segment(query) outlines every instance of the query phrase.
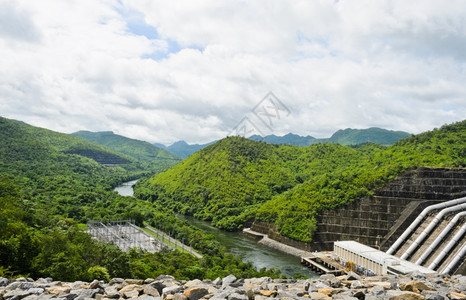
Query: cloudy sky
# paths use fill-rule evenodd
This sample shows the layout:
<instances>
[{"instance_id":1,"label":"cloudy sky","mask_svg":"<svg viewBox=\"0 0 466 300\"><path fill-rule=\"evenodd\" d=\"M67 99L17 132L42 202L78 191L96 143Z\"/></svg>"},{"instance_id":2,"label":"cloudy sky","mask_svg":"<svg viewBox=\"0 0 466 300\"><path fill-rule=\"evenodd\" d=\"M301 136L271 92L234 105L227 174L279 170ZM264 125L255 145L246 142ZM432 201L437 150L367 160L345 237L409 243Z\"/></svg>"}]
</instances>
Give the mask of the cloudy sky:
<instances>
[{"instance_id":1,"label":"cloudy sky","mask_svg":"<svg viewBox=\"0 0 466 300\"><path fill-rule=\"evenodd\" d=\"M0 0L0 115L57 131L68 133L80 130L102 131L111 130L119 134L148 141L168 144L182 139L192 143L201 143L221 138L234 132L284 135L288 132L325 138L340 128L365 128L374 126L417 133L466 118L466 6L462 0L434 1L312 0L217 1L95 0Z\"/></svg>"}]
</instances>

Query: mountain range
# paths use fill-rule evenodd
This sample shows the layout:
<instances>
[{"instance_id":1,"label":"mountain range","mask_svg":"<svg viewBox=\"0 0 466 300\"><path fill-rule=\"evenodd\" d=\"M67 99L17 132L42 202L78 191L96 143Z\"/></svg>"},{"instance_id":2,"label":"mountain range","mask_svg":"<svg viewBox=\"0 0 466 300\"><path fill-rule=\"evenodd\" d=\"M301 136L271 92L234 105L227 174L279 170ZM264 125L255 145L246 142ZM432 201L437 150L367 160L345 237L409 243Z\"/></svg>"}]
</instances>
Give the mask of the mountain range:
<instances>
[{"instance_id":1,"label":"mountain range","mask_svg":"<svg viewBox=\"0 0 466 300\"><path fill-rule=\"evenodd\" d=\"M259 135L253 135L248 138L255 141L263 141L267 143L300 146L307 146L319 143L334 143L344 145L357 145L369 142L382 145L390 145L402 139L409 137L409 133L402 131L395 131L374 127L365 129L353 129L349 128L339 130L333 134L330 138L317 138L310 136L302 136L291 133L289 133L283 136L269 135L263 137ZM160 148L165 149L172 153L181 157L186 158L199 150L216 142L216 141L204 144L189 144L184 141L179 141L169 146L158 143L154 143L154 145Z\"/></svg>"}]
</instances>

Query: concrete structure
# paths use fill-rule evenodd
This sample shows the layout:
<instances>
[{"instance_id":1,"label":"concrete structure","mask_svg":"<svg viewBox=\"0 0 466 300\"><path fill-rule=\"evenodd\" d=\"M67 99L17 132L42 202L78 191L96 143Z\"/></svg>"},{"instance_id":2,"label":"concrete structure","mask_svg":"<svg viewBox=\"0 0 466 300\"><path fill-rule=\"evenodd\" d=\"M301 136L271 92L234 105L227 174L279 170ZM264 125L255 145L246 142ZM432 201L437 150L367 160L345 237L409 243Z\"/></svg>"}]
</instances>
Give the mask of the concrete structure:
<instances>
[{"instance_id":1,"label":"concrete structure","mask_svg":"<svg viewBox=\"0 0 466 300\"><path fill-rule=\"evenodd\" d=\"M338 241L334 243L334 252L340 259L342 264L355 267L356 271L363 272L370 276L372 272L375 275L398 274L407 274L415 271L427 274L435 274L436 272L429 269L399 258L355 241Z\"/></svg>"}]
</instances>

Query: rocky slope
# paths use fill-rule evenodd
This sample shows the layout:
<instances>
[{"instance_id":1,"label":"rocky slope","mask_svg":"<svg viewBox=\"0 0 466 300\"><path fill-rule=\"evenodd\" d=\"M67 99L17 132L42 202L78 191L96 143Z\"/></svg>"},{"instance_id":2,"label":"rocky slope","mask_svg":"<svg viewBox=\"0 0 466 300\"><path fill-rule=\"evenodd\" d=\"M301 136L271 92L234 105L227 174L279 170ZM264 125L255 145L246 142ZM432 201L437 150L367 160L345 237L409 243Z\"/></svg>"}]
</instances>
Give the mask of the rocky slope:
<instances>
[{"instance_id":1,"label":"rocky slope","mask_svg":"<svg viewBox=\"0 0 466 300\"><path fill-rule=\"evenodd\" d=\"M50 278L36 280L21 278L10 280L0 277L0 300L45 300L52 299L75 300L96 299L100 300L137 298L143 300L195 300L204 299L217 300L221 299L234 300L264 300L269 298L284 299L343 299L348 300L367 299L387 299L391 300L412 299L466 299L466 276L454 276L450 277L432 276L416 273L406 276L362 277L350 271L349 274L337 277L333 275L323 275L319 278L303 280L287 279L271 279L267 277L247 279L238 279L232 275L214 280L193 280L189 281L175 280L172 276L162 275L155 279L142 280L114 278L108 283L96 280L89 283L80 281L70 283L54 281Z\"/></svg>"}]
</instances>

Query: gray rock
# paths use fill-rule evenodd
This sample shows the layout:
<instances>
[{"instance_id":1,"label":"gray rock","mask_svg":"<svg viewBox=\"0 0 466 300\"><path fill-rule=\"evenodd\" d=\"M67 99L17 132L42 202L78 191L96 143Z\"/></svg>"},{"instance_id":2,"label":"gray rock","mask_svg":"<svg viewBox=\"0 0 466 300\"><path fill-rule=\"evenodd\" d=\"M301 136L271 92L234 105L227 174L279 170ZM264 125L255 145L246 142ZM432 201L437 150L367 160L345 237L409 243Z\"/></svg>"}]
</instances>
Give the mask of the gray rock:
<instances>
[{"instance_id":1,"label":"gray rock","mask_svg":"<svg viewBox=\"0 0 466 300\"><path fill-rule=\"evenodd\" d=\"M15 281L20 282L27 282L27 279L23 277L20 277L15 279L17 280Z\"/></svg>"},{"instance_id":2,"label":"gray rock","mask_svg":"<svg viewBox=\"0 0 466 300\"><path fill-rule=\"evenodd\" d=\"M44 293L44 289L42 288L31 288L27 290L29 291L28 292L31 294L36 294L36 295Z\"/></svg>"},{"instance_id":3,"label":"gray rock","mask_svg":"<svg viewBox=\"0 0 466 300\"><path fill-rule=\"evenodd\" d=\"M120 295L115 286L109 286L104 289L105 293L105 297L109 298L116 299L120 298Z\"/></svg>"},{"instance_id":4,"label":"gray rock","mask_svg":"<svg viewBox=\"0 0 466 300\"><path fill-rule=\"evenodd\" d=\"M385 291L383 287L379 286L376 286L370 289L370 294L371 294L378 297L382 297L383 294L384 296Z\"/></svg>"},{"instance_id":5,"label":"gray rock","mask_svg":"<svg viewBox=\"0 0 466 300\"><path fill-rule=\"evenodd\" d=\"M233 293L231 294L226 298L229 300L249 300L248 296L237 293Z\"/></svg>"},{"instance_id":6,"label":"gray rock","mask_svg":"<svg viewBox=\"0 0 466 300\"><path fill-rule=\"evenodd\" d=\"M83 288L80 286L84 286L88 285L88 283L83 281L77 281L71 284L71 286L72 289L78 289Z\"/></svg>"},{"instance_id":7,"label":"gray rock","mask_svg":"<svg viewBox=\"0 0 466 300\"><path fill-rule=\"evenodd\" d=\"M222 279L222 288L224 289L229 286L238 279L233 275L231 274L226 277Z\"/></svg>"},{"instance_id":8,"label":"gray rock","mask_svg":"<svg viewBox=\"0 0 466 300\"><path fill-rule=\"evenodd\" d=\"M110 280L109 285L120 284L124 282L124 279L122 278L114 278Z\"/></svg>"},{"instance_id":9,"label":"gray rock","mask_svg":"<svg viewBox=\"0 0 466 300\"><path fill-rule=\"evenodd\" d=\"M160 297L160 294L156 288L150 285L145 285L143 291L144 294L154 297Z\"/></svg>"},{"instance_id":10,"label":"gray rock","mask_svg":"<svg viewBox=\"0 0 466 300\"><path fill-rule=\"evenodd\" d=\"M3 294L3 299L12 300L19 300L25 298L25 297L30 295L30 293L29 292L25 290L21 290L17 289L18 290L14 290L10 291L4 295ZM21 283L20 281L19 283Z\"/></svg>"},{"instance_id":11,"label":"gray rock","mask_svg":"<svg viewBox=\"0 0 466 300\"><path fill-rule=\"evenodd\" d=\"M102 286L103 282L98 280L93 280L89 285L91 289L102 288Z\"/></svg>"},{"instance_id":12,"label":"gray rock","mask_svg":"<svg viewBox=\"0 0 466 300\"><path fill-rule=\"evenodd\" d=\"M192 287L184 292L184 293L187 297L190 300L198 300L209 293L207 289L203 287Z\"/></svg>"},{"instance_id":13,"label":"gray rock","mask_svg":"<svg viewBox=\"0 0 466 300\"><path fill-rule=\"evenodd\" d=\"M212 283L213 285L218 286L222 284L222 279L219 277L217 277Z\"/></svg>"},{"instance_id":14,"label":"gray rock","mask_svg":"<svg viewBox=\"0 0 466 300\"><path fill-rule=\"evenodd\" d=\"M5 287L6 292L7 291L10 291L15 290L21 286L23 284L20 282L15 281L13 282L12 282Z\"/></svg>"},{"instance_id":15,"label":"gray rock","mask_svg":"<svg viewBox=\"0 0 466 300\"><path fill-rule=\"evenodd\" d=\"M7 278L1 277L0 278L0 287L7 286L9 284L9 280Z\"/></svg>"},{"instance_id":16,"label":"gray rock","mask_svg":"<svg viewBox=\"0 0 466 300\"><path fill-rule=\"evenodd\" d=\"M173 296L173 300L186 300L188 299L186 295L182 293L178 293Z\"/></svg>"},{"instance_id":17,"label":"gray rock","mask_svg":"<svg viewBox=\"0 0 466 300\"><path fill-rule=\"evenodd\" d=\"M32 282L22 282L19 288L25 290L26 290L30 289L34 287L34 283Z\"/></svg>"},{"instance_id":18,"label":"gray rock","mask_svg":"<svg viewBox=\"0 0 466 300\"><path fill-rule=\"evenodd\" d=\"M351 271L347 273L347 280L360 280L362 279L361 276L356 273L352 271Z\"/></svg>"},{"instance_id":19,"label":"gray rock","mask_svg":"<svg viewBox=\"0 0 466 300\"><path fill-rule=\"evenodd\" d=\"M278 298L282 299L284 298L288 298L297 299L298 297L297 295L290 291L287 291L283 290L278 292Z\"/></svg>"},{"instance_id":20,"label":"gray rock","mask_svg":"<svg viewBox=\"0 0 466 300\"><path fill-rule=\"evenodd\" d=\"M328 284L321 281L317 281L315 282L311 282L309 286L308 293L315 292L319 291L317 290L323 288L326 288L331 287Z\"/></svg>"},{"instance_id":21,"label":"gray rock","mask_svg":"<svg viewBox=\"0 0 466 300\"><path fill-rule=\"evenodd\" d=\"M181 287L179 286L169 286L171 287L167 287L163 288L162 293L162 297L164 298L168 295L172 295L180 292L181 291Z\"/></svg>"},{"instance_id":22,"label":"gray rock","mask_svg":"<svg viewBox=\"0 0 466 300\"><path fill-rule=\"evenodd\" d=\"M425 300L442 300L447 299L446 295L442 295L435 291L424 291L421 293L425 298Z\"/></svg>"},{"instance_id":23,"label":"gray rock","mask_svg":"<svg viewBox=\"0 0 466 300\"><path fill-rule=\"evenodd\" d=\"M86 298L93 298L99 291L99 289L74 289L69 292L69 294L75 294L78 296L74 299L79 300L83 300Z\"/></svg>"},{"instance_id":24,"label":"gray rock","mask_svg":"<svg viewBox=\"0 0 466 300\"><path fill-rule=\"evenodd\" d=\"M152 278L149 278L145 279L143 283L145 284L149 284L155 281L156 280Z\"/></svg>"},{"instance_id":25,"label":"gray rock","mask_svg":"<svg viewBox=\"0 0 466 300\"><path fill-rule=\"evenodd\" d=\"M174 277L170 275L161 275L157 277L156 280L161 281L163 281L169 279L174 280Z\"/></svg>"},{"instance_id":26,"label":"gray rock","mask_svg":"<svg viewBox=\"0 0 466 300\"><path fill-rule=\"evenodd\" d=\"M356 280L355 280L351 282L351 289L357 289L366 287L360 282L362 281Z\"/></svg>"}]
</instances>

